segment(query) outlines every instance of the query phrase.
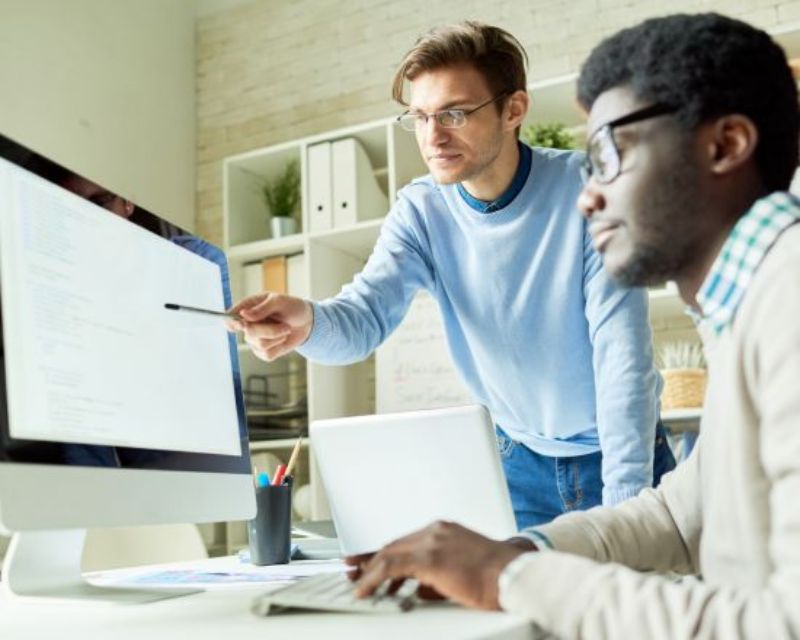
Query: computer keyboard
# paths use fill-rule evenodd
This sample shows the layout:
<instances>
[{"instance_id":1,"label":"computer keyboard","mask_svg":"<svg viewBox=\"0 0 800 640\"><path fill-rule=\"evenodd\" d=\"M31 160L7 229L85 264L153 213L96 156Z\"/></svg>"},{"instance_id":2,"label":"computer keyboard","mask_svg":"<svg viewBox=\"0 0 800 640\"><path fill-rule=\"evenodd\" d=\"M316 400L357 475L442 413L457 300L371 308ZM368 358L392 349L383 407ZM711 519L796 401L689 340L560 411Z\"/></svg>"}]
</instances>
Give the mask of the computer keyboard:
<instances>
[{"instance_id":1,"label":"computer keyboard","mask_svg":"<svg viewBox=\"0 0 800 640\"><path fill-rule=\"evenodd\" d=\"M284 609L293 608L348 612L391 613L406 612L416 604L417 581L407 580L395 594L387 595L388 583L383 584L373 597L361 599L354 597L354 584L345 573L326 573L306 578L276 590L268 592L256 598L251 609L255 614L265 616L279 612Z\"/></svg>"}]
</instances>

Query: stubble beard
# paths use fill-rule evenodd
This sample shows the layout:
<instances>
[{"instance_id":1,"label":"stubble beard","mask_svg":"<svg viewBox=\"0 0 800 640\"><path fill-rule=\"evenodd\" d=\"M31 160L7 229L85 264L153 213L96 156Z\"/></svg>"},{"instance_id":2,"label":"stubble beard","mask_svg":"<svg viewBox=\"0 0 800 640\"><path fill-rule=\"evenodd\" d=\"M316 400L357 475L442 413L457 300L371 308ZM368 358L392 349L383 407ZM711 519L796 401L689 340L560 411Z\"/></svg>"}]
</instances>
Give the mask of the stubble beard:
<instances>
[{"instance_id":1,"label":"stubble beard","mask_svg":"<svg viewBox=\"0 0 800 640\"><path fill-rule=\"evenodd\" d=\"M693 162L676 163L675 168L657 182L645 204L637 222L639 240L635 242L630 259L613 274L614 280L626 287L651 286L661 284L676 277L689 266L698 249L697 221L702 212L699 207L698 192L698 169Z\"/></svg>"},{"instance_id":2,"label":"stubble beard","mask_svg":"<svg viewBox=\"0 0 800 640\"><path fill-rule=\"evenodd\" d=\"M473 180L486 171L497 159L502 149L502 133L498 131L497 135L481 149L475 161L469 166L465 167L457 174L442 179L429 167L431 173L438 184L445 185L461 183Z\"/></svg>"}]
</instances>

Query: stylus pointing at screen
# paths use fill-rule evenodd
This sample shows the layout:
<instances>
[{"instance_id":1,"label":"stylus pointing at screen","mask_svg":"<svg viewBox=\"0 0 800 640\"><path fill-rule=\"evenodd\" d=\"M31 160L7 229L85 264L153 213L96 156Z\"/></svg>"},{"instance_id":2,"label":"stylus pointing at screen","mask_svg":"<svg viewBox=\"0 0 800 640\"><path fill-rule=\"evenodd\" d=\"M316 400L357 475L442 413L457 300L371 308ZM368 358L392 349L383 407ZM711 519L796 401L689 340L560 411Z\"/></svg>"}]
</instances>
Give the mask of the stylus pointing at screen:
<instances>
[{"instance_id":1,"label":"stylus pointing at screen","mask_svg":"<svg viewBox=\"0 0 800 640\"><path fill-rule=\"evenodd\" d=\"M181 305L173 303L165 303L165 308L170 310L187 312L213 316L241 321L243 319L238 314L219 311L184 305Z\"/></svg>"}]
</instances>

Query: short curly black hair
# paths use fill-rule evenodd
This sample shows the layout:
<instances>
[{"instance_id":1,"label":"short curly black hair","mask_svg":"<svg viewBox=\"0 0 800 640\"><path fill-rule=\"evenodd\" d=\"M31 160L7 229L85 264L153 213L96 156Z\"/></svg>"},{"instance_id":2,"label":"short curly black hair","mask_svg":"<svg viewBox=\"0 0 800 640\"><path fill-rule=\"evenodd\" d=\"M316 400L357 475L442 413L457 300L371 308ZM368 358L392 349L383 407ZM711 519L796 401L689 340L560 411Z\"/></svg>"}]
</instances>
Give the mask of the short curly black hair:
<instances>
[{"instance_id":1,"label":"short curly black hair","mask_svg":"<svg viewBox=\"0 0 800 640\"><path fill-rule=\"evenodd\" d=\"M623 30L601 42L591 53L581 68L578 84L578 102L588 111L600 94L615 87L629 86L637 98L647 102L668 104L679 107L678 120L685 128L690 129L711 118L737 112L750 118L760 132L755 154L755 162L765 188L770 191L787 190L798 162L799 127L800 113L796 86L784 52L767 33L741 21L714 13L692 15L680 14L648 20L634 27Z\"/></svg>"}]
</instances>

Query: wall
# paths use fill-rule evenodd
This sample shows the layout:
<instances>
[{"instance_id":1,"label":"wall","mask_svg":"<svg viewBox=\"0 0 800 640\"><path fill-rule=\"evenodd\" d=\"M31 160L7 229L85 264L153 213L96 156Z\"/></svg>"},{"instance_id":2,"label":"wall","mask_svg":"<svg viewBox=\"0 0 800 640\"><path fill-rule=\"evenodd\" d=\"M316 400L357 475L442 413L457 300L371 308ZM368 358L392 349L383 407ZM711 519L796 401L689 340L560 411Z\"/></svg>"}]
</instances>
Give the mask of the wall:
<instances>
[{"instance_id":1,"label":"wall","mask_svg":"<svg viewBox=\"0 0 800 640\"><path fill-rule=\"evenodd\" d=\"M113 0L0 0L0 84L3 88L0 104L0 132L43 152L183 227L194 229L195 161L195 6L186 0Z\"/></svg>"},{"instance_id":2,"label":"wall","mask_svg":"<svg viewBox=\"0 0 800 640\"><path fill-rule=\"evenodd\" d=\"M800 19L800 0L671 0L534 0L527 2L495 0L291 0L262 0L222 6L226 9L200 16L197 25L197 158L198 166L197 229L200 234L220 243L222 237L221 160L226 156L275 143L394 114L399 110L389 99L390 80L397 63L419 35L432 26L472 18L503 26L518 37L530 56L530 80L534 80L576 71L589 50L606 35L649 17L669 12L714 10L736 16L765 28Z\"/></svg>"}]
</instances>

